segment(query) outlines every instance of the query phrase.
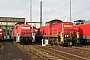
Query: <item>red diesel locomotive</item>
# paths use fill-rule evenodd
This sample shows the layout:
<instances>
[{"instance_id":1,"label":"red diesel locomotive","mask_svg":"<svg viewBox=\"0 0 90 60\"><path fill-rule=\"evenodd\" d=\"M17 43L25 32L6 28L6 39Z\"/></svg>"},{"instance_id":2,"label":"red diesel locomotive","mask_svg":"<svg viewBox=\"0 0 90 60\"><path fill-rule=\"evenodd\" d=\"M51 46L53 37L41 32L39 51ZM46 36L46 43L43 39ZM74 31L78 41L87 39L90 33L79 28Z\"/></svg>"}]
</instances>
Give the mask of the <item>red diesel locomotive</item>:
<instances>
[{"instance_id":1,"label":"red diesel locomotive","mask_svg":"<svg viewBox=\"0 0 90 60\"><path fill-rule=\"evenodd\" d=\"M81 44L87 44L87 42L90 42L90 27L89 29L90 25L90 21L80 20L76 20L78 21L74 21L76 25L75 24L74 28L77 28L79 33L80 33L80 40Z\"/></svg>"},{"instance_id":2,"label":"red diesel locomotive","mask_svg":"<svg viewBox=\"0 0 90 60\"><path fill-rule=\"evenodd\" d=\"M1 26L0 29L0 41L4 40L4 30Z\"/></svg>"},{"instance_id":3,"label":"red diesel locomotive","mask_svg":"<svg viewBox=\"0 0 90 60\"><path fill-rule=\"evenodd\" d=\"M73 23L71 22L64 22L60 20L57 19L53 20L52 20L48 22L46 22L46 26L43 26L38 29L38 34L36 35L40 38L40 35L43 40L47 39L49 43L54 44L67 45L73 45L71 44L79 42L79 34L76 28L73 28ZM35 40L38 41L39 39Z\"/></svg>"},{"instance_id":4,"label":"red diesel locomotive","mask_svg":"<svg viewBox=\"0 0 90 60\"><path fill-rule=\"evenodd\" d=\"M27 24L23 23L25 22L20 22L16 24L15 23L14 29L11 31L13 39L14 40L17 42L25 43L29 43L33 41L31 40L34 38L32 38L31 25Z\"/></svg>"}]
</instances>

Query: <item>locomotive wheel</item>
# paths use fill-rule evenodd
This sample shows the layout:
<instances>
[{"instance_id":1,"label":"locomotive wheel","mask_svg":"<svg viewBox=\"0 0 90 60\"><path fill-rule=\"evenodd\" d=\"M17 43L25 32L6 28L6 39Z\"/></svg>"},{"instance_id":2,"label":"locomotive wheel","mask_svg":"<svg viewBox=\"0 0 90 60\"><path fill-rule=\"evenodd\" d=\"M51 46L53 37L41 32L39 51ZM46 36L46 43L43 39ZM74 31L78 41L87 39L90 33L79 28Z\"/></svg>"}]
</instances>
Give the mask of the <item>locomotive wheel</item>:
<instances>
[{"instance_id":1,"label":"locomotive wheel","mask_svg":"<svg viewBox=\"0 0 90 60\"><path fill-rule=\"evenodd\" d=\"M87 44L87 40L86 39L82 39L81 41L80 39L80 42L83 46L83 44Z\"/></svg>"},{"instance_id":2,"label":"locomotive wheel","mask_svg":"<svg viewBox=\"0 0 90 60\"><path fill-rule=\"evenodd\" d=\"M60 41L60 45L63 46L65 45L65 43L61 42Z\"/></svg>"},{"instance_id":3,"label":"locomotive wheel","mask_svg":"<svg viewBox=\"0 0 90 60\"><path fill-rule=\"evenodd\" d=\"M27 38L27 42L29 45L29 38Z\"/></svg>"},{"instance_id":4,"label":"locomotive wheel","mask_svg":"<svg viewBox=\"0 0 90 60\"><path fill-rule=\"evenodd\" d=\"M54 45L55 41L54 43L54 38L52 38L52 45Z\"/></svg>"},{"instance_id":5,"label":"locomotive wheel","mask_svg":"<svg viewBox=\"0 0 90 60\"><path fill-rule=\"evenodd\" d=\"M50 37L48 42L49 42L50 45L51 43L51 39Z\"/></svg>"},{"instance_id":6,"label":"locomotive wheel","mask_svg":"<svg viewBox=\"0 0 90 60\"><path fill-rule=\"evenodd\" d=\"M54 39L52 37L50 42L52 46L53 44L54 46Z\"/></svg>"}]
</instances>

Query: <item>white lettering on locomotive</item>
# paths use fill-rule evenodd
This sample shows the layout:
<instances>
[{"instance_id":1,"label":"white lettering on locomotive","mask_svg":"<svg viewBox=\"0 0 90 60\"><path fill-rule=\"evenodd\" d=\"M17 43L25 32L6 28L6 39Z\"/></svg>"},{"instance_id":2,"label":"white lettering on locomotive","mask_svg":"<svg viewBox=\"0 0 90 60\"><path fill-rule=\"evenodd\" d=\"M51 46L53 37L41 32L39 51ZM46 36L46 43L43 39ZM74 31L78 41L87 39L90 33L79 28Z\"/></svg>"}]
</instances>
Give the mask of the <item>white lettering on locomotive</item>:
<instances>
[{"instance_id":1,"label":"white lettering on locomotive","mask_svg":"<svg viewBox=\"0 0 90 60\"><path fill-rule=\"evenodd\" d=\"M74 26L70 25L64 25L64 27L70 27L70 28Z\"/></svg>"},{"instance_id":2,"label":"white lettering on locomotive","mask_svg":"<svg viewBox=\"0 0 90 60\"><path fill-rule=\"evenodd\" d=\"M30 27L22 27L22 29L30 29Z\"/></svg>"}]
</instances>

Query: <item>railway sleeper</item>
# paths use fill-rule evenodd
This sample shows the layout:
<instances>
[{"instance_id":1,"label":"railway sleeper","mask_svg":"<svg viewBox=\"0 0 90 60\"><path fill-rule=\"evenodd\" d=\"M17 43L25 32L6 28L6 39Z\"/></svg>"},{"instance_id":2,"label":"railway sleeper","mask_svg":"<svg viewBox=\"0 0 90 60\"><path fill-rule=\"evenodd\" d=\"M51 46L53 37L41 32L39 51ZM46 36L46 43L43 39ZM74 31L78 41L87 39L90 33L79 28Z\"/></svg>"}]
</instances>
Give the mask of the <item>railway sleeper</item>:
<instances>
[{"instance_id":1,"label":"railway sleeper","mask_svg":"<svg viewBox=\"0 0 90 60\"><path fill-rule=\"evenodd\" d=\"M37 50L36 48L31 48L29 49L33 52L32 53L44 60L52 60L61 59L59 57L53 56L46 51L40 50L41 49Z\"/></svg>"}]
</instances>

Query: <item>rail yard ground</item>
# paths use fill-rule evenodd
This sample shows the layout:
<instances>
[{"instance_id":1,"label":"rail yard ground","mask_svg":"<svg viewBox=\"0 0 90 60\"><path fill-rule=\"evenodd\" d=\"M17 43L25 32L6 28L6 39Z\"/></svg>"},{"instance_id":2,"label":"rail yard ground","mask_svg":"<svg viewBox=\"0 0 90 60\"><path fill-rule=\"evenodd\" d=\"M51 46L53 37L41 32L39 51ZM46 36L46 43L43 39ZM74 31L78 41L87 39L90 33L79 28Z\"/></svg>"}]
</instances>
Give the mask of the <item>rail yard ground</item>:
<instances>
[{"instance_id":1,"label":"rail yard ground","mask_svg":"<svg viewBox=\"0 0 90 60\"><path fill-rule=\"evenodd\" d=\"M42 46L39 44L33 44L25 45L14 42L4 42L0 44L1 48L0 46L0 60L90 60L90 44L86 45L79 45L64 47L55 45L53 46L50 45L46 46Z\"/></svg>"},{"instance_id":2,"label":"rail yard ground","mask_svg":"<svg viewBox=\"0 0 90 60\"><path fill-rule=\"evenodd\" d=\"M13 42L2 42L1 48L0 51L0 60L31 60L29 56L28 55L24 53L13 44Z\"/></svg>"}]
</instances>

